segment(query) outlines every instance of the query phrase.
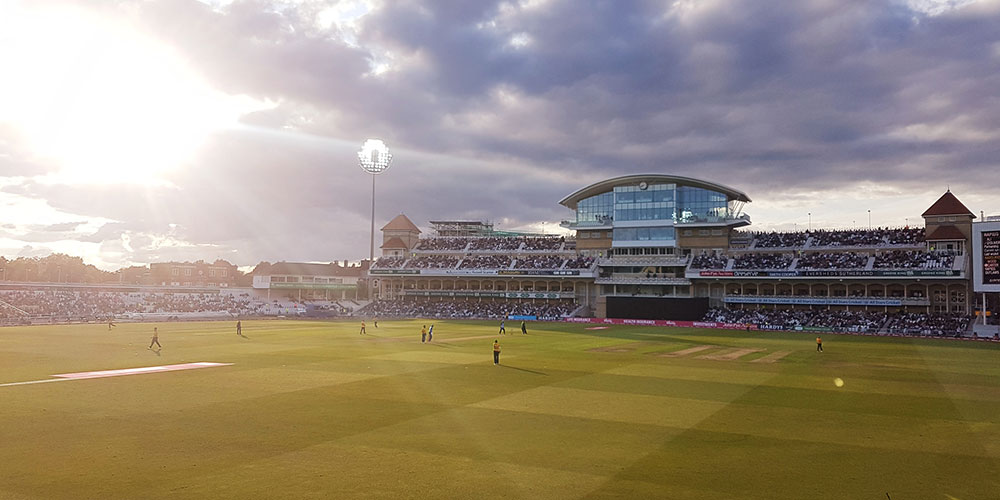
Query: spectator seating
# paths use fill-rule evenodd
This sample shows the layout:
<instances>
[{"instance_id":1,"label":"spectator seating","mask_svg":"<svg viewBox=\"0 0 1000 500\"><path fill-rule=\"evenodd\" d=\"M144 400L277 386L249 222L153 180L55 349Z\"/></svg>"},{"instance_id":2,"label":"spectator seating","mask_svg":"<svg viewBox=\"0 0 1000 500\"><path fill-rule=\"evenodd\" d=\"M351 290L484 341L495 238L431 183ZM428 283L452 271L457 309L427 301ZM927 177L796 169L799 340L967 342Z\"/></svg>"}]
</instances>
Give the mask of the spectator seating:
<instances>
[{"instance_id":1,"label":"spectator seating","mask_svg":"<svg viewBox=\"0 0 1000 500\"><path fill-rule=\"evenodd\" d=\"M498 319L513 315L535 316L541 319L557 319L568 316L577 308L577 304L569 302L494 301L488 302L454 300L449 301L407 300L377 300L367 305L356 314L360 316L386 318L431 318Z\"/></svg>"}]
</instances>

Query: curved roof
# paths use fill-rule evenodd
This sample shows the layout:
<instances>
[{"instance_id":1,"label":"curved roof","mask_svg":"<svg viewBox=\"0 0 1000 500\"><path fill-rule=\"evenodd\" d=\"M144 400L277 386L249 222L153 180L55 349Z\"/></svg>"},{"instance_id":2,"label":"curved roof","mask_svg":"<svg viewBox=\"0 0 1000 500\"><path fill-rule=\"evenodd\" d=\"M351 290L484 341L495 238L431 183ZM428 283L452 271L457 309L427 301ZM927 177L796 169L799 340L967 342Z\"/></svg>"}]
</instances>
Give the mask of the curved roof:
<instances>
[{"instance_id":1,"label":"curved roof","mask_svg":"<svg viewBox=\"0 0 1000 500\"><path fill-rule=\"evenodd\" d=\"M729 200L736 200L746 202L751 201L747 195L741 191L723 185L708 181L680 176L656 174L634 174L604 180L581 189L565 197L559 203L571 209L576 209L577 202L583 199L612 190L615 186L636 184L640 182L655 183L666 183L703 188L725 194Z\"/></svg>"}]
</instances>

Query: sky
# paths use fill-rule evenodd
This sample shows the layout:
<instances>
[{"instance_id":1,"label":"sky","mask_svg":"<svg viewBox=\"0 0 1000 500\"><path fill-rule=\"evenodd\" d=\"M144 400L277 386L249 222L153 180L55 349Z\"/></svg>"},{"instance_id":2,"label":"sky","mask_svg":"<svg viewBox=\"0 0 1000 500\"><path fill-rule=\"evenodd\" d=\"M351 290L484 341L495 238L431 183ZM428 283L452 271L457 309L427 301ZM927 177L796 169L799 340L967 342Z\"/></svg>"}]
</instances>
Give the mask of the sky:
<instances>
[{"instance_id":1,"label":"sky","mask_svg":"<svg viewBox=\"0 0 1000 500\"><path fill-rule=\"evenodd\" d=\"M502 229L555 232L572 213L557 201L582 187L610 177L641 173L682 175L717 182L748 193L753 230L860 227L875 226L919 225L921 213L949 188L975 213L1000 214L1000 0L513 0L343 0L161 0L81 2L0 0L0 254L10 258L67 252L105 269L172 260L224 259L243 267L262 261L357 261L368 256L372 178L359 167L356 153L367 138L383 139L394 155L391 167L377 178L377 229L401 212L427 232L429 219L489 220Z\"/></svg>"}]
</instances>

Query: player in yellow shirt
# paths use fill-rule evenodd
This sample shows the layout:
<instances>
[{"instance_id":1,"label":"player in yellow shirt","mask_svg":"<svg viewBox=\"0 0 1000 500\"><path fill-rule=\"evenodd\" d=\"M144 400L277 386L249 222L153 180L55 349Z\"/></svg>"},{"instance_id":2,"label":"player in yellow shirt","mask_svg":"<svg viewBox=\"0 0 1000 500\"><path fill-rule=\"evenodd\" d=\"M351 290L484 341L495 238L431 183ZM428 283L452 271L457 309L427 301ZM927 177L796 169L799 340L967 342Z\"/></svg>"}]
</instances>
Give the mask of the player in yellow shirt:
<instances>
[{"instance_id":1,"label":"player in yellow shirt","mask_svg":"<svg viewBox=\"0 0 1000 500\"><path fill-rule=\"evenodd\" d=\"M499 344L498 340L495 340L493 346L494 365L499 365L499 357L501 350L500 344Z\"/></svg>"},{"instance_id":2,"label":"player in yellow shirt","mask_svg":"<svg viewBox=\"0 0 1000 500\"><path fill-rule=\"evenodd\" d=\"M421 332L421 341L423 344L426 340L427 334L427 326L423 325Z\"/></svg>"},{"instance_id":3,"label":"player in yellow shirt","mask_svg":"<svg viewBox=\"0 0 1000 500\"><path fill-rule=\"evenodd\" d=\"M147 348L151 350L154 344L160 349L162 348L158 340L158 327L154 327L153 335L150 346Z\"/></svg>"},{"instance_id":4,"label":"player in yellow shirt","mask_svg":"<svg viewBox=\"0 0 1000 500\"><path fill-rule=\"evenodd\" d=\"M822 340L821 337L817 337L816 339L817 347L817 352L823 352Z\"/></svg>"}]
</instances>

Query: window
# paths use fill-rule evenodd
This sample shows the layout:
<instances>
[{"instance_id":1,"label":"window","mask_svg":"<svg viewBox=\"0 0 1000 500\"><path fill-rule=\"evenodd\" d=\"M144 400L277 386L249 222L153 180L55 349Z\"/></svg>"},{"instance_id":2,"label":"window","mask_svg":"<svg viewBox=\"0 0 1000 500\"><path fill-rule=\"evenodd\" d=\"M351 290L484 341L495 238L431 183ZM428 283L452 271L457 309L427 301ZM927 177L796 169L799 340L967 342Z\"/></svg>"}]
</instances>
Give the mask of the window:
<instances>
[{"instance_id":1,"label":"window","mask_svg":"<svg viewBox=\"0 0 1000 500\"><path fill-rule=\"evenodd\" d=\"M225 269L222 269L221 272L221 276L223 277L227 277L228 273L229 272Z\"/></svg>"},{"instance_id":2,"label":"window","mask_svg":"<svg viewBox=\"0 0 1000 500\"><path fill-rule=\"evenodd\" d=\"M578 233L578 234L581 239L588 239L591 237L591 233L587 231L582 231Z\"/></svg>"},{"instance_id":3,"label":"window","mask_svg":"<svg viewBox=\"0 0 1000 500\"><path fill-rule=\"evenodd\" d=\"M578 224L587 223L603 224L612 218L614 207L614 192L607 192L578 201L576 213Z\"/></svg>"},{"instance_id":4,"label":"window","mask_svg":"<svg viewBox=\"0 0 1000 500\"><path fill-rule=\"evenodd\" d=\"M188 268L187 268L185 269L184 270L184 276L191 276L192 274L192 269Z\"/></svg>"},{"instance_id":5,"label":"window","mask_svg":"<svg viewBox=\"0 0 1000 500\"><path fill-rule=\"evenodd\" d=\"M215 277L215 269L209 269L208 276L211 277Z\"/></svg>"},{"instance_id":6,"label":"window","mask_svg":"<svg viewBox=\"0 0 1000 500\"><path fill-rule=\"evenodd\" d=\"M723 235L723 231L720 229L713 229L711 232L712 236L721 236Z\"/></svg>"},{"instance_id":7,"label":"window","mask_svg":"<svg viewBox=\"0 0 1000 500\"><path fill-rule=\"evenodd\" d=\"M675 236L674 227L638 227L636 228L618 228L614 229L614 239L617 241L656 241L673 240Z\"/></svg>"},{"instance_id":8,"label":"window","mask_svg":"<svg viewBox=\"0 0 1000 500\"><path fill-rule=\"evenodd\" d=\"M175 268L172 268L171 271L171 275L174 276L178 276L179 274L179 269Z\"/></svg>"}]
</instances>

